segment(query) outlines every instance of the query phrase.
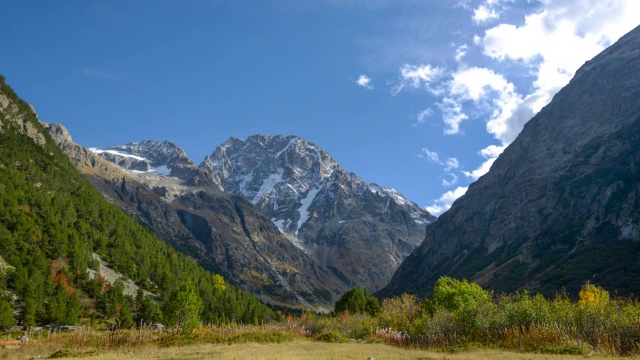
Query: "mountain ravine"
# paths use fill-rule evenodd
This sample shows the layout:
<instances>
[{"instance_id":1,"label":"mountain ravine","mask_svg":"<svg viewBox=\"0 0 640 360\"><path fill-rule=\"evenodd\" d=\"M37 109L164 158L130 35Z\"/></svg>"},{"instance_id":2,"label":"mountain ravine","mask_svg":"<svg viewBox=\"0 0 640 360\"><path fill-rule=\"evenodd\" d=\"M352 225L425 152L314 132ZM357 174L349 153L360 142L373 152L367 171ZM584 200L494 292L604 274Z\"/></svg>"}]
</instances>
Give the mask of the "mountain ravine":
<instances>
[{"instance_id":1,"label":"mountain ravine","mask_svg":"<svg viewBox=\"0 0 640 360\"><path fill-rule=\"evenodd\" d=\"M426 240L402 264L386 288L377 294L384 297L409 292L424 295L431 290L435 281L443 275L469 279L497 292L527 289L550 295L564 287L570 292L577 292L583 282L588 281L623 294L637 293L640 286L640 164L640 27L630 32L609 48L582 66L568 85L557 94L552 101L527 123L517 138L494 163L489 172L469 187L465 195L455 201L452 207L427 228Z\"/></svg>"}]
</instances>

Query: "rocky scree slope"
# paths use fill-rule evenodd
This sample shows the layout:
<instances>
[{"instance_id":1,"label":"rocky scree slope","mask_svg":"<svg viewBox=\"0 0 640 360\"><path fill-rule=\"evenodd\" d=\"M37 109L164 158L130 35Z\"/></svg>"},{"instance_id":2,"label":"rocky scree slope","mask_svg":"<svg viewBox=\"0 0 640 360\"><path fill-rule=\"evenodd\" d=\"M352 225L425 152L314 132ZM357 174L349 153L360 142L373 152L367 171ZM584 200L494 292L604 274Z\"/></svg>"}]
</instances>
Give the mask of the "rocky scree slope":
<instances>
[{"instance_id":1,"label":"rocky scree slope","mask_svg":"<svg viewBox=\"0 0 640 360\"><path fill-rule=\"evenodd\" d=\"M49 129L59 145L77 167L107 199L118 206L179 250L198 260L204 267L223 274L231 281L244 287L266 302L289 307L328 309L347 288L331 271L319 265L282 235L275 225L247 200L239 196L231 196L220 191L209 174L193 165L181 148L170 142L145 141L102 149L87 149L73 142L65 128L53 123Z\"/></svg>"},{"instance_id":2,"label":"rocky scree slope","mask_svg":"<svg viewBox=\"0 0 640 360\"><path fill-rule=\"evenodd\" d=\"M402 264L380 296L389 296L407 292L423 295L428 293L437 279L444 275L473 280L490 289L505 291L528 289L550 295L564 287L570 292L576 292L584 281L589 281L620 293L636 293L640 285L640 146L640 27L635 29L579 69L572 81L555 96L553 101L528 122L517 138L494 163L490 171L469 187L467 193L456 201L451 208L428 227L425 241Z\"/></svg>"},{"instance_id":3,"label":"rocky scree slope","mask_svg":"<svg viewBox=\"0 0 640 360\"><path fill-rule=\"evenodd\" d=\"M295 244L319 263L327 267L350 286L358 285L373 290L378 290L386 284L402 260L423 241L425 226L435 220L433 216L394 190L367 183L353 173L346 172L325 150L297 136L277 136L255 135L245 140L231 138L203 161L200 167L210 173L224 191L231 194L244 196L259 208Z\"/></svg>"}]
</instances>

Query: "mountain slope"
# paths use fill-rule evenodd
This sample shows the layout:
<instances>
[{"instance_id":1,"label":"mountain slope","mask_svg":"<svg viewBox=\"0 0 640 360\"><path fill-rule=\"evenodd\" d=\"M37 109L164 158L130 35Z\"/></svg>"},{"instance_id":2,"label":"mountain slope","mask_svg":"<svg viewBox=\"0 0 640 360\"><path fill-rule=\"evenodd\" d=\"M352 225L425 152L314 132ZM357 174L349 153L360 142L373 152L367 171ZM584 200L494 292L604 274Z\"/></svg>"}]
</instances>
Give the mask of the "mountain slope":
<instances>
[{"instance_id":1,"label":"mountain slope","mask_svg":"<svg viewBox=\"0 0 640 360\"><path fill-rule=\"evenodd\" d=\"M200 264L214 271L223 273L227 278L255 294L266 302L283 306L303 308L317 307L327 311L339 295L348 288L330 271L312 260L309 256L289 242L267 218L247 200L238 196L230 196L220 191L207 173L193 165L182 149L170 142L146 141L103 149L86 149L72 142L68 134L55 136L59 144L78 168L104 196L182 252L199 260ZM52 125L49 130L55 135L67 132L61 125Z\"/></svg>"},{"instance_id":2,"label":"mountain slope","mask_svg":"<svg viewBox=\"0 0 640 360\"><path fill-rule=\"evenodd\" d=\"M572 293L586 280L623 293L637 292L640 282L640 125L640 28L636 28L581 68L569 84L554 97L553 101L528 122L518 137L495 162L488 173L470 186L466 194L455 202L452 207L428 228L424 243L406 259L380 296L388 296L406 292L426 294L440 275L445 275L470 279L497 291L512 291L525 288L549 294L565 286Z\"/></svg>"},{"instance_id":3,"label":"mountain slope","mask_svg":"<svg viewBox=\"0 0 640 360\"><path fill-rule=\"evenodd\" d=\"M113 268L163 300L180 284L189 281L197 284L199 293L206 305L201 317L206 321L219 321L226 318L249 322L270 318L272 311L247 292L224 283L187 257L179 254L116 207L106 201L75 168L41 124L31 107L19 98L0 75L0 253L3 259L0 287L1 301L7 301L6 289L16 297L9 297L21 325L28 326L55 321L74 325L81 316L94 316L111 319L127 306L135 311L136 300L124 298L117 283L109 287L98 278L90 278L90 270L96 271L102 266L94 259L97 255ZM108 166L106 162L93 159L100 166ZM64 133L57 132L56 137L64 138Z\"/></svg>"},{"instance_id":4,"label":"mountain slope","mask_svg":"<svg viewBox=\"0 0 640 360\"><path fill-rule=\"evenodd\" d=\"M348 173L325 151L314 144L296 136L276 136L254 135L245 140L231 138L203 161L200 167L210 172L212 178L218 179L221 188L227 193L244 196L261 209L291 241L350 285L357 285L376 290L385 285L399 264L424 238L424 225L434 221L434 217L394 190L367 183L352 173Z\"/></svg>"}]
</instances>

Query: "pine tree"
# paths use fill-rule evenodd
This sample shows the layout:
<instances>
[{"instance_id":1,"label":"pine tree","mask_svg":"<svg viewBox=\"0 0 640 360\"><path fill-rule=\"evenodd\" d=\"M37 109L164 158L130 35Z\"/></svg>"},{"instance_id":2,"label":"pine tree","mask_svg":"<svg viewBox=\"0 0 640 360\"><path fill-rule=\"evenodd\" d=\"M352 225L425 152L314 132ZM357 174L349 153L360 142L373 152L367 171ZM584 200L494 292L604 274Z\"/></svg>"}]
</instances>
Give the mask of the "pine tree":
<instances>
[{"instance_id":1,"label":"pine tree","mask_svg":"<svg viewBox=\"0 0 640 360\"><path fill-rule=\"evenodd\" d=\"M123 301L119 316L118 315L117 322L119 327L129 329L136 326L136 324L132 316L131 305L128 300Z\"/></svg>"},{"instance_id":2,"label":"pine tree","mask_svg":"<svg viewBox=\"0 0 640 360\"><path fill-rule=\"evenodd\" d=\"M82 315L83 306L78 297L77 293L75 292L70 296L68 297L66 305L66 312L64 322L64 324L70 325L74 325L80 322Z\"/></svg>"},{"instance_id":3,"label":"pine tree","mask_svg":"<svg viewBox=\"0 0 640 360\"><path fill-rule=\"evenodd\" d=\"M144 296L140 302L140 306L136 315L135 319L137 324L141 323L146 324L158 323L162 321L162 313L159 305L155 302L153 298L149 296Z\"/></svg>"},{"instance_id":4,"label":"pine tree","mask_svg":"<svg viewBox=\"0 0 640 360\"><path fill-rule=\"evenodd\" d=\"M6 299L0 297L0 328L6 330L16 325L16 323L12 308L10 302Z\"/></svg>"}]
</instances>

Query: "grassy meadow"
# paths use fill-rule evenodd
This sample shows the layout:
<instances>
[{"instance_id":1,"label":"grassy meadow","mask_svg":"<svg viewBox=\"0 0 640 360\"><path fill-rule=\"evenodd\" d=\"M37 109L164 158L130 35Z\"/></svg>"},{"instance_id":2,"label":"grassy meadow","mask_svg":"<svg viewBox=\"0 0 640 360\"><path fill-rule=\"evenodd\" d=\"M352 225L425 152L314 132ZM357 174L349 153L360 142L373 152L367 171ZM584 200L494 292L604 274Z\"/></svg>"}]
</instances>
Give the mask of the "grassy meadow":
<instances>
[{"instance_id":1,"label":"grassy meadow","mask_svg":"<svg viewBox=\"0 0 640 360\"><path fill-rule=\"evenodd\" d=\"M139 359L253 359L278 360L299 359L303 360L322 359L366 359L371 356L375 359L413 359L417 360L440 359L502 359L506 360L527 359L573 359L584 358L601 359L610 358L610 355L587 352L577 355L541 354L511 351L495 348L437 349L422 349L411 347L398 347L379 342L350 341L345 343L328 343L300 334L294 329L280 329L253 326L249 327L201 328L192 336L176 336L169 333L123 330L115 332L95 331L80 331L74 334L55 334L31 341L19 347L0 350L0 358L9 359L22 359L47 358L70 359L86 358L99 360L132 358Z\"/></svg>"},{"instance_id":2,"label":"grassy meadow","mask_svg":"<svg viewBox=\"0 0 640 360\"><path fill-rule=\"evenodd\" d=\"M279 320L264 322L260 325L223 322L169 328L165 330L122 328L108 330L81 326L73 332L28 331L28 342L7 346L0 351L0 358L81 358L114 359L123 357L157 359L364 359L372 356L376 359L464 359L489 358L518 359L549 359L577 357L604 358L614 356L634 357L640 355L640 302L630 298L616 298L597 286L585 284L575 300L562 293L553 299L522 293L495 296L475 284L443 277L435 286L432 298L422 299L406 294L378 302L363 290L348 291L336 304L336 311L331 314L319 314L309 311L288 314L279 312ZM0 340L14 340L20 333L5 333Z\"/></svg>"}]
</instances>

